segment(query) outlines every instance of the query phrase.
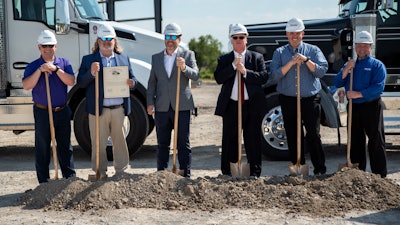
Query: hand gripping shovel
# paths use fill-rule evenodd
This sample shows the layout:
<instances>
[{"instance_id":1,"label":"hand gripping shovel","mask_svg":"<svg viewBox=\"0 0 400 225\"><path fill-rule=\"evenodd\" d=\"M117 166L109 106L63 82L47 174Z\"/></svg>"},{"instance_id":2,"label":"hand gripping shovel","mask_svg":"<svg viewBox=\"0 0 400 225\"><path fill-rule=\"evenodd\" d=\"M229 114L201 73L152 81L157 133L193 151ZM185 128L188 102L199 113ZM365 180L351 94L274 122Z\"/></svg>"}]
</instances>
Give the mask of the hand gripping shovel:
<instances>
[{"instance_id":1,"label":"hand gripping shovel","mask_svg":"<svg viewBox=\"0 0 400 225\"><path fill-rule=\"evenodd\" d=\"M88 175L88 180L91 181L96 181L100 179L101 177L99 176L101 176L99 168L99 153L100 155L99 146L99 83L98 72L96 72L95 77L95 158L96 174L94 175Z\"/></svg>"},{"instance_id":2,"label":"hand gripping shovel","mask_svg":"<svg viewBox=\"0 0 400 225\"><path fill-rule=\"evenodd\" d=\"M342 164L339 164L338 169L339 171L345 167L353 168L357 168L358 167L358 163L354 164L351 163L350 155L351 147L351 141L352 121L352 100L353 99L349 98L348 103L348 115L347 134L347 146L346 163ZM350 72L350 78L349 90L352 91L353 81L353 69L351 69Z\"/></svg>"},{"instance_id":3,"label":"hand gripping shovel","mask_svg":"<svg viewBox=\"0 0 400 225\"><path fill-rule=\"evenodd\" d=\"M178 130L179 110L179 103L180 97L179 99L180 91L180 83L181 71L179 67L178 68L177 76L176 93L176 99L174 117L174 131L173 150L173 163L172 172L179 175L183 176L184 174L184 170L178 170L176 166L176 158L177 150L178 134Z\"/></svg>"},{"instance_id":4,"label":"hand gripping shovel","mask_svg":"<svg viewBox=\"0 0 400 225\"><path fill-rule=\"evenodd\" d=\"M54 166L55 174L54 180L58 180L58 160L56 146L55 136L54 123L53 116L51 99L48 74L49 73L45 72L45 78L46 88L48 107L48 111L50 127L51 140L52 144L52 148L53 162Z\"/></svg>"},{"instance_id":5,"label":"hand gripping shovel","mask_svg":"<svg viewBox=\"0 0 400 225\"><path fill-rule=\"evenodd\" d=\"M230 168L232 176L241 178L244 177L249 177L250 175L250 166L247 162L247 164L242 164L241 160L242 156L242 102L241 75L239 71L237 71L238 91L238 159L237 163L230 163Z\"/></svg>"},{"instance_id":6,"label":"hand gripping shovel","mask_svg":"<svg viewBox=\"0 0 400 225\"><path fill-rule=\"evenodd\" d=\"M297 175L308 176L309 174L309 167L307 164L301 165L301 128L301 108L300 87L300 64L297 64L297 108L297 146L297 160L296 164L292 164L292 162L289 166L289 174L292 175Z\"/></svg>"}]
</instances>

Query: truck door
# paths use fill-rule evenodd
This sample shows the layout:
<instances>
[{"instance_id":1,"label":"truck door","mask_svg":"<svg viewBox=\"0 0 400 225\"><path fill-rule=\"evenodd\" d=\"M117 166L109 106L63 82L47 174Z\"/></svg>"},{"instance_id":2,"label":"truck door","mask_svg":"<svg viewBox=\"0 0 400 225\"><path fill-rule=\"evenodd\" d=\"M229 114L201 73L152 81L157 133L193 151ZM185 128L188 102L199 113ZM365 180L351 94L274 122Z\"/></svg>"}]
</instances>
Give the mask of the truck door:
<instances>
[{"instance_id":1,"label":"truck door","mask_svg":"<svg viewBox=\"0 0 400 225\"><path fill-rule=\"evenodd\" d=\"M7 39L9 44L8 47L8 66L10 73L10 81L13 87L22 87L21 79L25 68L28 63L38 58L40 54L37 45L37 37L41 31L47 29L54 32L55 26L55 0L12 0L12 4L7 5L7 11L10 12L7 17ZM58 56L67 58L71 63L75 71L77 71L80 64L79 37L76 31L72 31L66 35L56 35L57 43L58 41L56 55Z\"/></svg>"}]
</instances>

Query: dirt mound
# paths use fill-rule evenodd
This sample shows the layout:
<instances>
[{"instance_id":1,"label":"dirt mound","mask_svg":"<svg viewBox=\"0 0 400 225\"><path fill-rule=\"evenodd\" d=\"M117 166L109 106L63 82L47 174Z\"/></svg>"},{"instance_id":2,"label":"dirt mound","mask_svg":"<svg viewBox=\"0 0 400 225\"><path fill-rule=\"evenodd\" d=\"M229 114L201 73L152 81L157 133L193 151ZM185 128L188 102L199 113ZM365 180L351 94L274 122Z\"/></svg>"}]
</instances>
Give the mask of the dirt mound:
<instances>
[{"instance_id":1,"label":"dirt mound","mask_svg":"<svg viewBox=\"0 0 400 225\"><path fill-rule=\"evenodd\" d=\"M217 209L236 208L251 208L255 209L274 208L284 209L289 213L297 213L315 216L336 216L341 215L351 210L385 210L400 207L400 186L385 178L358 170L347 168L334 174L321 177L312 176L305 179L287 176L281 177L267 177L243 179L238 179L226 176L210 177L205 177L194 179L183 178L170 172L158 172L145 175L131 174L123 174L119 176L115 176L103 181L91 182L77 178L68 180L62 179L43 184L32 190L26 192L20 198L20 203L31 209L58 210L76 210L80 211L127 208L131 207L140 208L150 208L176 210L200 210L213 211Z\"/></svg>"}]
</instances>

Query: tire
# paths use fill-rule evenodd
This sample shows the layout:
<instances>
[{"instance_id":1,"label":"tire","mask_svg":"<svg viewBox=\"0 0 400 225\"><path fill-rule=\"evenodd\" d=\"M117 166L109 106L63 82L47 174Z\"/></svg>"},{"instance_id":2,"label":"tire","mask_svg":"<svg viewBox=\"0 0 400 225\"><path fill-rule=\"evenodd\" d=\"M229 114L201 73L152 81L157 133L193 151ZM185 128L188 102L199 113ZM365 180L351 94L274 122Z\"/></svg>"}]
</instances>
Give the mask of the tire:
<instances>
[{"instance_id":1,"label":"tire","mask_svg":"<svg viewBox=\"0 0 400 225\"><path fill-rule=\"evenodd\" d=\"M278 97L278 93L274 93L265 96L267 106L266 113L262 121L261 128L261 134L263 153L265 157L277 160L289 160L289 154L286 136L286 131L285 133L283 118L279 101Z\"/></svg>"},{"instance_id":2,"label":"tire","mask_svg":"<svg viewBox=\"0 0 400 225\"><path fill-rule=\"evenodd\" d=\"M147 114L144 107L141 103L135 96L131 96L131 113L129 116L125 117L124 126L127 135L126 137L127 145L129 150L129 154L132 155L138 151L143 144L147 136L149 127L149 122ZM83 99L78 106L75 113L73 122L74 126L74 130L76 139L78 143L85 152L91 156L91 142L89 129L88 114L85 110L85 99ZM108 160L113 161L112 147L112 143L109 138L107 149L107 156Z\"/></svg>"}]
</instances>

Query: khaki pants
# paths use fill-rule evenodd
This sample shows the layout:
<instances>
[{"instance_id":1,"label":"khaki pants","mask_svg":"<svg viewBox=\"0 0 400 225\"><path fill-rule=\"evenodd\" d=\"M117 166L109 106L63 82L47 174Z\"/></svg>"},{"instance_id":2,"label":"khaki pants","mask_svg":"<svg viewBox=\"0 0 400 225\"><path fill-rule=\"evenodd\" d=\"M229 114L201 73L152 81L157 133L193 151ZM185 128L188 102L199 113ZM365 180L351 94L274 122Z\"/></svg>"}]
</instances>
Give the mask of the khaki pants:
<instances>
[{"instance_id":1,"label":"khaki pants","mask_svg":"<svg viewBox=\"0 0 400 225\"><path fill-rule=\"evenodd\" d=\"M103 108L102 115L99 116L99 169L101 175L106 175L108 163L106 150L108 137L110 136L113 144L113 159L114 157L113 165L117 173L122 172L128 168L129 164L129 154L125 138L123 127L123 122L125 117L124 112L124 107L119 107L121 108L113 109ZM92 163L92 168L95 172L96 168L96 147L95 140L96 142L95 131L95 116L90 114L89 114L89 125L90 133L92 144L92 155L91 159Z\"/></svg>"}]
</instances>

